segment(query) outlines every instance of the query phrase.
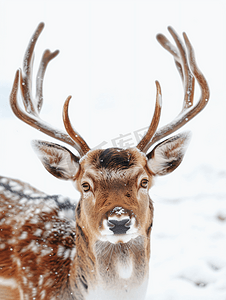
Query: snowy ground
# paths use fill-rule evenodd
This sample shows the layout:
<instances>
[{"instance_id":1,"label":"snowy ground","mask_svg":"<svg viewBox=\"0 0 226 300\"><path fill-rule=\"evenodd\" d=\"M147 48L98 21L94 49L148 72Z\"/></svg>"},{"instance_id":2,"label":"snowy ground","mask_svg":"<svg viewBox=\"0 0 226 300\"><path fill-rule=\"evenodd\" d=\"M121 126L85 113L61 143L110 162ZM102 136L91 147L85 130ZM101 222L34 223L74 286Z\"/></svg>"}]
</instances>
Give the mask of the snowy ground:
<instances>
[{"instance_id":1,"label":"snowy ground","mask_svg":"<svg viewBox=\"0 0 226 300\"><path fill-rule=\"evenodd\" d=\"M180 80L171 57L156 41L155 36L159 31L170 38L166 28L170 24L180 33L186 31L195 49L198 64L208 80L211 93L210 103L200 115L185 126L185 130L191 130L193 136L184 160L180 167L173 173L167 176L157 178L156 183L150 192L155 208L155 215L152 236L152 255L150 265L150 283L148 289L147 300L226 300L226 144L225 140L226 126L226 89L226 4L225 0L195 1L164 0L152 1L135 0L109 1L35 1L8 1L0 0L0 142L0 174L25 181L49 194L60 194L75 199L79 197L70 183L57 180L46 172L30 147L30 140L35 139L52 140L17 120L10 111L8 99L15 71L21 64L25 48L32 33L40 21L44 21L46 26L37 46L35 69L44 49L60 49L60 55L52 62L47 71L44 87L44 103L42 118L62 129L61 112L63 102L69 94L73 96L70 109L72 122L91 147L102 145L106 147L116 145L122 140L132 146L136 144L137 135L148 125L153 111L155 95L155 79L160 81L163 93L163 109L161 125L167 123L178 113L182 103L183 92ZM198 87L195 97L199 97Z\"/></svg>"},{"instance_id":2,"label":"snowy ground","mask_svg":"<svg viewBox=\"0 0 226 300\"><path fill-rule=\"evenodd\" d=\"M216 172L212 169L203 166L186 176L182 176L177 183L181 186L185 186L189 185L190 189L189 195L184 188L184 193L179 193L172 198L167 181L159 183L158 189L165 190L161 196L154 195L155 203L155 213L154 226L152 236L152 247L151 272L149 288L147 299L162 300L185 300L189 299L198 300L226 300L226 196L225 189L226 173L220 173ZM202 186L197 194L197 189L193 190L197 183L202 181Z\"/></svg>"}]
</instances>

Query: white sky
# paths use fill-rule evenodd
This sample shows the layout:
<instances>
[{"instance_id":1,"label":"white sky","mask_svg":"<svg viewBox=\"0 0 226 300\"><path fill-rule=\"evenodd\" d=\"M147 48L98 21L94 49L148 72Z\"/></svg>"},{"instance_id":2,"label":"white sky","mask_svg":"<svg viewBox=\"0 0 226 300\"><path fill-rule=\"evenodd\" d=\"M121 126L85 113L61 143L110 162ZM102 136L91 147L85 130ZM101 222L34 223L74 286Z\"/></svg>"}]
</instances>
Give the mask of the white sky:
<instances>
[{"instance_id":1,"label":"white sky","mask_svg":"<svg viewBox=\"0 0 226 300\"><path fill-rule=\"evenodd\" d=\"M225 171L226 165L225 155L226 151L225 135L226 127L226 1L213 0L153 1L136 0L72 1L0 0L0 138L1 142L0 155L0 174L28 181L33 185L51 194L62 193L72 196L74 192L73 187L52 177L44 170L30 146L30 140L37 139L52 140L14 118L9 108L8 97L16 69L22 66L22 59L29 40L39 22L45 21L45 28L36 47L35 70L43 51L47 48L52 50L59 49L61 54L52 62L47 70L44 87L44 105L42 117L58 127L62 127L61 112L64 100L70 93L73 97L70 108L73 125L93 148L105 140L109 143L120 134L127 134L132 137L133 132L149 125L155 103L155 79L160 81L163 94L163 110L161 124L165 124L178 114L182 104L183 94L181 82L171 56L158 43L155 37L157 33L163 33L170 38L167 28L168 24L172 26L181 34L184 30L188 35L194 47L198 64L209 84L211 93L210 102L204 111L184 129L193 131L193 137L184 161L179 170L166 178L175 182L180 175L191 172L198 166L206 164L213 169ZM199 97L199 88L195 98Z\"/></svg>"}]
</instances>

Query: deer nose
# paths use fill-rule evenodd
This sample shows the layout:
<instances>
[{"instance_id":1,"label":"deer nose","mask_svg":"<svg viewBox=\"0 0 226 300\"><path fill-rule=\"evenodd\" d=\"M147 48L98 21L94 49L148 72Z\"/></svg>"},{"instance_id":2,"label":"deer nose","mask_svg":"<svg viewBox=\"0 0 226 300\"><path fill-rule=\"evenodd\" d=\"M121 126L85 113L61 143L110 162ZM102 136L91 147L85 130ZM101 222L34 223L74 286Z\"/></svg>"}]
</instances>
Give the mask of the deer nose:
<instances>
[{"instance_id":1,"label":"deer nose","mask_svg":"<svg viewBox=\"0 0 226 300\"><path fill-rule=\"evenodd\" d=\"M126 218L122 220L111 219L107 221L109 222L107 223L110 230L113 231L114 234L125 234L130 228L130 218L126 217L128 218Z\"/></svg>"}]
</instances>

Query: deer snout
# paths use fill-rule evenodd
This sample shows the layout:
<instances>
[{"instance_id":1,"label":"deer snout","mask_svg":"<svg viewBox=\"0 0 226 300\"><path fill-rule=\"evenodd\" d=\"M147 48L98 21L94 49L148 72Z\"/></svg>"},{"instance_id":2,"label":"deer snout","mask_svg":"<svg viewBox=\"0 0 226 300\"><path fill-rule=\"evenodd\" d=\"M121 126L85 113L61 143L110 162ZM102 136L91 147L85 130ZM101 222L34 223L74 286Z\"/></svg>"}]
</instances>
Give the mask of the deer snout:
<instances>
[{"instance_id":1,"label":"deer snout","mask_svg":"<svg viewBox=\"0 0 226 300\"><path fill-rule=\"evenodd\" d=\"M126 233L130 228L131 222L130 218L126 216L127 217L122 218L119 220L115 218L110 218L109 216L107 224L110 230L115 234L126 234Z\"/></svg>"},{"instance_id":2,"label":"deer snout","mask_svg":"<svg viewBox=\"0 0 226 300\"><path fill-rule=\"evenodd\" d=\"M138 230L136 218L133 212L133 211L125 209L121 207L116 207L113 209L104 215L105 216L102 222L102 226L100 228L100 240L105 241L107 241L113 243L117 243L119 242L126 243L132 239L137 237L138 235Z\"/></svg>"}]
</instances>

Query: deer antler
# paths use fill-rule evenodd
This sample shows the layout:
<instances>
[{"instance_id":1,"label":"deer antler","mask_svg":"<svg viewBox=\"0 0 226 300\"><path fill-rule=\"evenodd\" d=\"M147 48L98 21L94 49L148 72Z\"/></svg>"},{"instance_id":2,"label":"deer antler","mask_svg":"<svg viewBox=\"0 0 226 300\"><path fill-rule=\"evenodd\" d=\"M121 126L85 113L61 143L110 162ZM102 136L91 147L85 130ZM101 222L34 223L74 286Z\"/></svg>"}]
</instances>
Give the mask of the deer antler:
<instances>
[{"instance_id":1,"label":"deer antler","mask_svg":"<svg viewBox=\"0 0 226 300\"><path fill-rule=\"evenodd\" d=\"M157 35L157 39L162 46L174 56L175 63L181 77L183 83L184 89L184 98L182 111L180 113L173 121L161 128L154 132L155 127L153 127L153 119L146 134L141 141L136 147L145 153L146 153L151 146L158 141L174 132L180 128L184 125L199 113L206 105L209 99L209 90L207 82L205 78L201 72L198 68L195 60L195 56L194 51L190 42L186 34L184 32L183 35L188 54L186 54L186 50L181 40L175 31L172 27L167 27L174 40L177 46L178 50L172 45L164 35L160 34ZM195 106L193 106L194 89L195 77L201 89L201 96L199 100ZM151 131L154 134L150 134ZM155 118L155 113L153 118Z\"/></svg>"},{"instance_id":2,"label":"deer antler","mask_svg":"<svg viewBox=\"0 0 226 300\"><path fill-rule=\"evenodd\" d=\"M154 114L150 125L147 132L140 142L138 143L137 148L142 151L144 151L143 149L145 148L148 143L155 133L157 129L160 119L162 103L161 87L158 81L156 81L156 102Z\"/></svg>"},{"instance_id":3,"label":"deer antler","mask_svg":"<svg viewBox=\"0 0 226 300\"><path fill-rule=\"evenodd\" d=\"M16 73L10 97L10 104L12 109L14 113L20 120L50 136L74 147L79 153L82 156L87 153L90 149L86 143L80 135L76 132L72 133L73 130L68 117L64 123L66 130L71 129L69 135L62 131L57 129L46 123L38 116L41 110L43 101L43 82L46 69L49 62L58 55L59 51L58 50L52 53L48 50L45 51L42 57L37 75L36 82L36 96L34 100L32 93L32 74L33 66L34 50L36 42L44 27L44 23L40 23L37 28L30 41L27 49L25 53L23 64L23 73L20 69ZM19 81L24 106L26 111L23 111L19 105L17 97L18 90L19 86ZM65 116L65 108L63 113ZM65 103L69 101L67 99Z\"/></svg>"}]
</instances>

